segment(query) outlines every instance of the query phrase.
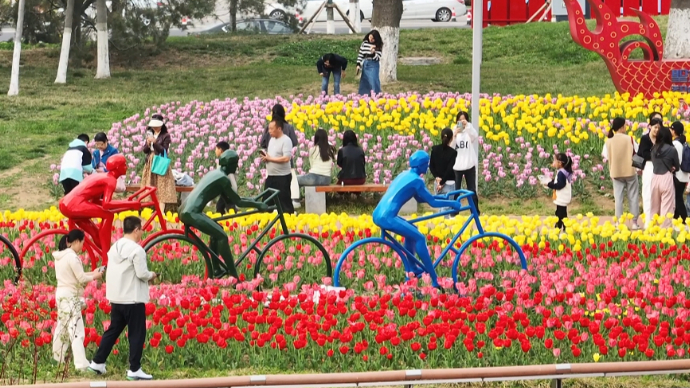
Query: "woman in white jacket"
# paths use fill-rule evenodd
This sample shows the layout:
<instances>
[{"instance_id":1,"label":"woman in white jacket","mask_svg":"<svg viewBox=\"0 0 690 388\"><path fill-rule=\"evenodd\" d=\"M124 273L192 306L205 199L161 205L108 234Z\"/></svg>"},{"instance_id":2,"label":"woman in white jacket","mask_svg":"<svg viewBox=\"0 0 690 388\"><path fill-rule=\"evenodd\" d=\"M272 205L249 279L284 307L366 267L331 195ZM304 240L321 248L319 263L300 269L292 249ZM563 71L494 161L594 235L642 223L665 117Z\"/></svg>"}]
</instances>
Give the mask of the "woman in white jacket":
<instances>
[{"instance_id":1,"label":"woman in white jacket","mask_svg":"<svg viewBox=\"0 0 690 388\"><path fill-rule=\"evenodd\" d=\"M690 178L689 174L681 169L680 169L674 173L675 206L674 220L680 218L684 225L688 216L684 198L684 193ZM683 152L686 141L686 137L684 134L684 126L680 121L675 121L670 127L673 138L673 144L678 154L679 161L682 165L683 159Z\"/></svg>"},{"instance_id":2,"label":"woman in white jacket","mask_svg":"<svg viewBox=\"0 0 690 388\"><path fill-rule=\"evenodd\" d=\"M56 302L58 313L58 317L53 334L53 358L60 363L64 362L67 348L71 344L75 368L79 370L85 370L90 365L85 354L84 342L85 332L82 316L83 299L83 285L93 280L102 278L102 267L92 272L84 272L82 262L78 255L82 250L85 236L83 231L75 229L62 238L59 243L59 251L52 253L55 260L55 269L57 281L56 294Z\"/></svg>"},{"instance_id":3,"label":"woman in white jacket","mask_svg":"<svg viewBox=\"0 0 690 388\"><path fill-rule=\"evenodd\" d=\"M460 111L457 115L457 123L454 132L454 136L450 146L457 152L453 168L455 175L455 190L461 189L464 177L466 189L474 193L472 198L479 214L478 198L476 193L477 165L477 153L474 146L474 142L478 140L478 132L469 121L469 113Z\"/></svg>"}]
</instances>

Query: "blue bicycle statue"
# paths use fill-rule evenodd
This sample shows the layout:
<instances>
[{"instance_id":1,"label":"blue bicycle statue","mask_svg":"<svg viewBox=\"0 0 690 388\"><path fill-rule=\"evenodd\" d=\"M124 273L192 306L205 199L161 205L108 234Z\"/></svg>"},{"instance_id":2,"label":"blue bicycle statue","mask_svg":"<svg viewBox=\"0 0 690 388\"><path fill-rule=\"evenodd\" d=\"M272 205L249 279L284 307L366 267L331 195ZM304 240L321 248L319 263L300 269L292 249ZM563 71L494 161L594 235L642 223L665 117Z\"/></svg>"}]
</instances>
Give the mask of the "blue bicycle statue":
<instances>
[{"instance_id":1,"label":"blue bicycle statue","mask_svg":"<svg viewBox=\"0 0 690 388\"><path fill-rule=\"evenodd\" d=\"M429 155L424 151L415 151L409 160L410 169L402 173L395 178L372 214L374 223L381 228L381 237L372 237L359 240L348 247L342 254L336 266L334 276L334 286L341 287L340 273L344 263L351 252L362 245L373 244L386 246L400 257L406 274L412 273L418 278L425 274L429 274L433 287L439 287L436 269L450 250L456 254L451 274L455 285L458 281L458 269L462 255L472 243L483 238L490 237L503 239L515 249L520 259L522 269L527 270L527 262L521 247L510 237L500 233L484 231L480 221L477 209L472 197L474 193L466 190L458 190L441 195L434 196L427 189L422 177L427 171L429 163ZM471 214L462 227L453 237L433 263L426 243L427 239L414 224L455 213L470 210ZM398 214L403 205L412 198L436 208L451 208L434 214L410 220L403 219ZM478 232L463 243L460 248L455 247L457 242L473 220ZM404 237L404 245L398 242L393 234ZM462 205L462 200L467 200L468 205ZM420 260L416 258L415 253L419 256Z\"/></svg>"}]
</instances>

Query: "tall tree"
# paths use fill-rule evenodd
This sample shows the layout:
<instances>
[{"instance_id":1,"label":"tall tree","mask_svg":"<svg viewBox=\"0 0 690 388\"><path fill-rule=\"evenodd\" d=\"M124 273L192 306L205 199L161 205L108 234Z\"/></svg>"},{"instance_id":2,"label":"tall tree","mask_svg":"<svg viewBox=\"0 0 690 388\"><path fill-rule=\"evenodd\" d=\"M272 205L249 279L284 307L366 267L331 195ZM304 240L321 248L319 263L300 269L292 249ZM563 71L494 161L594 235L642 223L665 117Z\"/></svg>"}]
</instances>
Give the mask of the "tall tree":
<instances>
[{"instance_id":1,"label":"tall tree","mask_svg":"<svg viewBox=\"0 0 690 388\"><path fill-rule=\"evenodd\" d=\"M97 72L95 78L99 79L110 78L109 55L109 42L107 20L107 13L106 0L97 0L97 21L96 25L97 31Z\"/></svg>"},{"instance_id":2,"label":"tall tree","mask_svg":"<svg viewBox=\"0 0 690 388\"><path fill-rule=\"evenodd\" d=\"M8 92L8 96L14 96L19 94L19 73L21 50L21 43L23 27L23 22L25 10L25 0L19 0L18 5L17 22L14 41L14 48L11 75L10 86Z\"/></svg>"},{"instance_id":3,"label":"tall tree","mask_svg":"<svg viewBox=\"0 0 690 388\"><path fill-rule=\"evenodd\" d=\"M690 58L690 0L672 0L669 16L667 34L665 43L664 54L664 59L686 59Z\"/></svg>"},{"instance_id":4,"label":"tall tree","mask_svg":"<svg viewBox=\"0 0 690 388\"><path fill-rule=\"evenodd\" d=\"M371 23L373 29L378 30L383 40L383 44L382 57L380 63L380 79L382 83L388 83L397 81L397 62L399 45L400 29L400 22L403 11L403 5L402 0L374 0Z\"/></svg>"},{"instance_id":5,"label":"tall tree","mask_svg":"<svg viewBox=\"0 0 690 388\"><path fill-rule=\"evenodd\" d=\"M66 8L64 13L65 17L64 27L59 62L55 83L60 83L62 84L66 83L66 79L69 59L70 48L72 36L74 13L74 0L67 0Z\"/></svg>"}]
</instances>

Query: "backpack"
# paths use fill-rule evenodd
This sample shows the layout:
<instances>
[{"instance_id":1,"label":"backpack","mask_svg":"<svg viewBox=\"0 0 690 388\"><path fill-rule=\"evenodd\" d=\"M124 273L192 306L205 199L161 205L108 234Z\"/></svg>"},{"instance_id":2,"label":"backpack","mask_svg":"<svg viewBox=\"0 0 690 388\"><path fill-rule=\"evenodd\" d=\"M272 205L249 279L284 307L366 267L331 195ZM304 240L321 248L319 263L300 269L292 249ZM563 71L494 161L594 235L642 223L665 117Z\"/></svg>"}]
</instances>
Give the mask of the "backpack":
<instances>
[{"instance_id":1,"label":"backpack","mask_svg":"<svg viewBox=\"0 0 690 388\"><path fill-rule=\"evenodd\" d=\"M690 173L690 146L686 143L684 143L683 148L682 155L682 159L680 163L680 170L687 173Z\"/></svg>"}]
</instances>

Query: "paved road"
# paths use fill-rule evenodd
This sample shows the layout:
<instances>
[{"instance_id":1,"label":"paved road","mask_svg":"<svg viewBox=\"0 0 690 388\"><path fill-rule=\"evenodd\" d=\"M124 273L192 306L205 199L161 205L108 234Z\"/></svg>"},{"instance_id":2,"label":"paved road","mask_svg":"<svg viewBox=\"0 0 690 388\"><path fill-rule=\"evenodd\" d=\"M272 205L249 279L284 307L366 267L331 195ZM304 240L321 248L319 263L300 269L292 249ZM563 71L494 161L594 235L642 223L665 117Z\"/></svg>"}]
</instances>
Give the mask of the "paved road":
<instances>
[{"instance_id":1,"label":"paved road","mask_svg":"<svg viewBox=\"0 0 690 388\"><path fill-rule=\"evenodd\" d=\"M430 20L401 20L401 29L441 28L469 28L466 21L466 16L463 15L454 22L437 22ZM213 19L209 18L188 31L184 31L177 29L172 29L169 36L187 36L190 32L194 32L206 30L223 23L225 21L221 19ZM11 41L14 37L14 28L10 27L3 27L0 30L0 42ZM326 34L326 22L317 22L312 26L311 33L322 34ZM345 34L349 33L349 29L343 21L335 21L336 30L336 34ZM363 32L368 31L371 27L370 22L365 20L361 24L361 28Z\"/></svg>"}]
</instances>

